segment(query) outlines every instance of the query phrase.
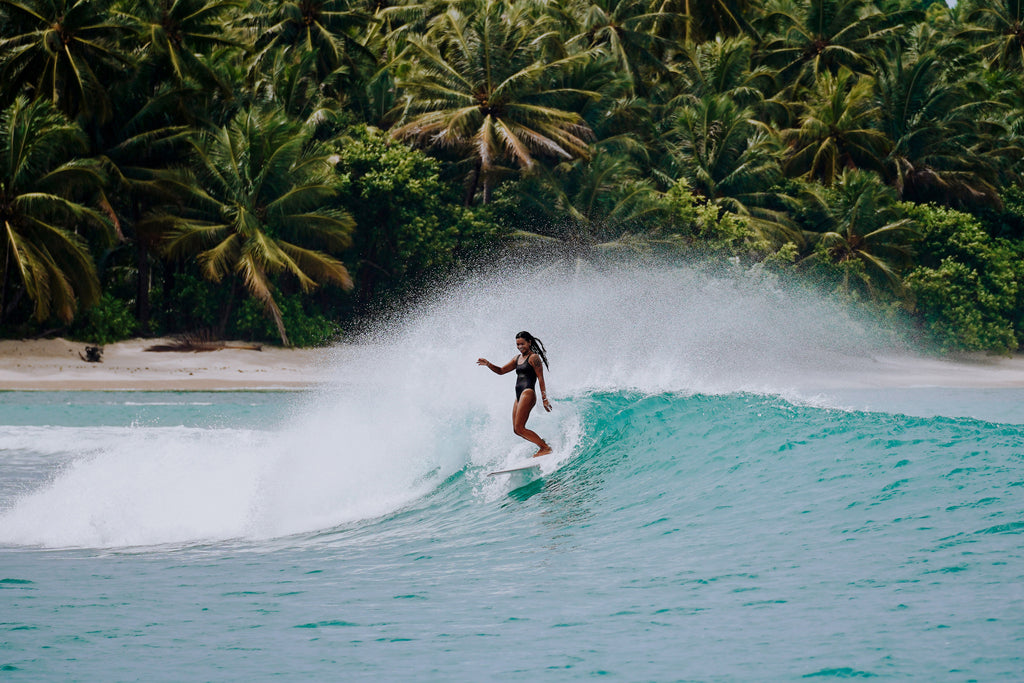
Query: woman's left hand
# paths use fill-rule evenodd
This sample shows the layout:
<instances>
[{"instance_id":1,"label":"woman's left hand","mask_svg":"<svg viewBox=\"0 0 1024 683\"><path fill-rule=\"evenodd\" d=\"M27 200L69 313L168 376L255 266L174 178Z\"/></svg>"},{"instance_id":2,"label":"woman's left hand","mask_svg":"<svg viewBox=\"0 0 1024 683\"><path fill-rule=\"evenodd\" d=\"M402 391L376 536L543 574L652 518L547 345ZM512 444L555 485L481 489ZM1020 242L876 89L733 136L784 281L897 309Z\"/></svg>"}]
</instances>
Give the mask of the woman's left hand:
<instances>
[{"instance_id":1,"label":"woman's left hand","mask_svg":"<svg viewBox=\"0 0 1024 683\"><path fill-rule=\"evenodd\" d=\"M548 399L545 397L542 402L544 408L547 412L551 412L552 408Z\"/></svg>"}]
</instances>

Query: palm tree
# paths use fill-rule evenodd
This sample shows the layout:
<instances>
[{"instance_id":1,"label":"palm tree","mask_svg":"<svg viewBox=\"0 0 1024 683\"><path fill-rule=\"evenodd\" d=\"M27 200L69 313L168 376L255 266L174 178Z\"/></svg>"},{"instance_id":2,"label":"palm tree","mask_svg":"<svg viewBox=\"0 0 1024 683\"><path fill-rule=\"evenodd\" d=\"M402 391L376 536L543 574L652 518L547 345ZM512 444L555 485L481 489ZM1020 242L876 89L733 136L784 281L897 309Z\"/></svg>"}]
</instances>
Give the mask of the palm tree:
<instances>
[{"instance_id":1,"label":"palm tree","mask_svg":"<svg viewBox=\"0 0 1024 683\"><path fill-rule=\"evenodd\" d=\"M598 95L554 85L553 78L572 64L587 58L585 52L555 60L541 60L536 46L547 36L545 22L531 11L534 5L524 0L510 4L496 0L477 0L465 13L455 4L435 20L427 36L409 38L410 72L397 83L405 92L404 117L392 135L429 148L451 150L473 166L467 186L466 203L471 203L479 186L483 186L483 202L487 203L497 176L508 171L501 164L506 160L522 169L532 169L538 158L567 160L587 156L591 131L577 112L560 107L560 102Z\"/></svg>"},{"instance_id":2,"label":"palm tree","mask_svg":"<svg viewBox=\"0 0 1024 683\"><path fill-rule=\"evenodd\" d=\"M989 63L1019 73L1024 72L1024 0L996 0L983 3L974 1L969 3L970 8L965 19L975 25L966 29L960 34L978 43L978 47Z\"/></svg>"},{"instance_id":3,"label":"palm tree","mask_svg":"<svg viewBox=\"0 0 1024 683\"><path fill-rule=\"evenodd\" d=\"M894 190L883 183L873 172L846 169L838 179L828 201L822 206L818 216L817 232L813 234L814 253L804 261L811 263L822 260L840 267L842 271L842 286L845 291L851 291L851 275L875 297L887 289L898 294L902 291L900 268L908 263L911 252L909 245L916 233L912 219L902 217L896 206L897 198Z\"/></svg>"},{"instance_id":4,"label":"palm tree","mask_svg":"<svg viewBox=\"0 0 1024 683\"><path fill-rule=\"evenodd\" d=\"M310 52L316 55L316 71L321 80L340 70L351 82L357 82L359 75L375 67L375 57L364 45L368 28L374 21L373 15L366 11L365 4L356 0L294 0L283 2L272 2L265 0L253 0L253 10L245 20L254 33L255 57L253 63L256 70L263 69L268 62L273 63L274 53L281 50L292 53L294 59L298 59L298 53Z\"/></svg>"},{"instance_id":5,"label":"palm tree","mask_svg":"<svg viewBox=\"0 0 1024 683\"><path fill-rule=\"evenodd\" d=\"M144 57L140 66L142 83L159 83L167 77L180 86L193 81L207 87L214 87L226 92L229 88L203 57L216 48L225 46L240 47L240 42L225 28L225 24L239 7L240 0L141 0L131 3L125 15L129 24L135 27L143 44L142 49Z\"/></svg>"},{"instance_id":6,"label":"palm tree","mask_svg":"<svg viewBox=\"0 0 1024 683\"><path fill-rule=\"evenodd\" d=\"M756 117L761 121L788 120L792 118L792 104L778 96L778 74L774 69L754 61L754 42L749 38L744 36L727 38L718 37L696 45L687 45L675 58L672 67L677 76L675 85L676 95L669 107L688 102L694 105L706 96L719 95L727 96L740 106L751 107Z\"/></svg>"},{"instance_id":7,"label":"palm tree","mask_svg":"<svg viewBox=\"0 0 1024 683\"><path fill-rule=\"evenodd\" d=\"M136 318L145 330L150 314L149 304L151 269L159 254L159 244L162 238L163 221L152 221L155 207L184 200L180 193L179 173L174 168L187 160L188 140L192 127L181 122L184 118L180 111L185 93L178 87L169 83L161 83L156 90L135 86L134 82L113 88L112 94L118 103L110 123L100 129L94 141L94 155L104 168L107 180L101 196L114 222L121 243L108 258L111 263L121 264L130 275L119 284L128 284L134 275Z\"/></svg>"},{"instance_id":8,"label":"palm tree","mask_svg":"<svg viewBox=\"0 0 1024 683\"><path fill-rule=\"evenodd\" d=\"M767 126L754 119L752 109L740 107L726 95L707 95L696 102L685 104L679 109L669 141L673 150L673 167L668 174L686 181L694 194L718 206L723 210L740 216L763 238L779 244L800 241L799 233L783 207L789 198L772 190L781 176L778 145Z\"/></svg>"},{"instance_id":9,"label":"palm tree","mask_svg":"<svg viewBox=\"0 0 1024 683\"><path fill-rule=\"evenodd\" d=\"M48 99L69 117L102 122L109 117L111 104L107 92L108 85L122 75L123 67L131 61L118 47L119 41L130 29L112 14L110 0L0 0L0 17L6 24L0 44L0 82L4 83L3 90L12 95L24 93L31 97Z\"/></svg>"},{"instance_id":10,"label":"palm tree","mask_svg":"<svg viewBox=\"0 0 1024 683\"><path fill-rule=\"evenodd\" d=\"M845 168L865 168L881 172L887 151L885 135L873 127L881 114L873 95L874 81L867 77L857 78L843 66L836 77L826 72L819 75L814 87L807 95L805 113L800 117L799 127L781 131L782 142L791 150L783 167L789 176L809 176L830 186Z\"/></svg>"},{"instance_id":11,"label":"palm tree","mask_svg":"<svg viewBox=\"0 0 1024 683\"><path fill-rule=\"evenodd\" d=\"M903 27L895 22L918 15L910 12L886 16L869 0L773 0L767 7L762 21L767 28L764 50L769 63L779 69L782 82L811 84L817 74L823 71L836 72L843 66L858 74L870 73L872 66L871 53L881 46L886 37L898 31Z\"/></svg>"},{"instance_id":12,"label":"palm tree","mask_svg":"<svg viewBox=\"0 0 1024 683\"><path fill-rule=\"evenodd\" d=\"M312 123L329 118L331 114L343 110L340 104L325 93L334 89L321 86L335 81L332 75L323 80L317 74L316 63L317 57L315 52L302 53L297 59L286 51L280 50L273 54L250 86L256 102L269 106L279 106L290 117Z\"/></svg>"},{"instance_id":13,"label":"palm tree","mask_svg":"<svg viewBox=\"0 0 1024 683\"><path fill-rule=\"evenodd\" d=\"M97 211L79 202L77 198L98 187L103 180L94 165L75 159L86 150L85 136L77 126L70 123L47 101L31 102L20 96L0 114L0 262L0 322L4 321L23 295L32 301L34 319L41 322L53 315L69 323L80 306L90 306L98 302L100 289L93 261L86 243L79 230L92 227L105 238L109 233L105 220Z\"/></svg>"},{"instance_id":14,"label":"palm tree","mask_svg":"<svg viewBox=\"0 0 1024 683\"><path fill-rule=\"evenodd\" d=\"M559 164L549 171L543 171L526 179L515 195L521 211L543 217L543 226L534 232L519 229L514 237L531 241L556 239L577 256L594 248L614 248L622 239L650 232L658 227L658 217L666 205L659 201L660 195L629 156L605 147L594 152L590 160L580 159Z\"/></svg>"},{"instance_id":15,"label":"palm tree","mask_svg":"<svg viewBox=\"0 0 1024 683\"><path fill-rule=\"evenodd\" d=\"M683 98L695 102L707 95L729 95L737 104L758 106L773 87L774 72L766 66L753 64L752 57L754 46L748 37L719 38L696 45L688 45L676 57L673 66L682 82L681 89Z\"/></svg>"},{"instance_id":16,"label":"palm tree","mask_svg":"<svg viewBox=\"0 0 1024 683\"><path fill-rule=\"evenodd\" d=\"M275 275L282 274L293 279L306 293L326 281L351 289L353 283L344 265L330 254L349 246L353 222L346 212L328 207L338 191L330 148L312 140L313 127L292 121L279 110L240 112L228 125L208 131L193 143L197 176L194 191L197 212L173 217L166 248L170 256L196 255L204 276L216 283L230 277L233 291L240 279L249 294L261 302L274 321L283 344L289 345L284 319L275 298ZM226 325L229 308L222 319L222 328Z\"/></svg>"},{"instance_id":17,"label":"palm tree","mask_svg":"<svg viewBox=\"0 0 1024 683\"><path fill-rule=\"evenodd\" d=\"M956 62L956 44L938 50L894 49L877 72L876 95L880 104L880 130L889 138L890 152L886 162L888 178L901 197L919 202L933 201L946 205L998 204L997 186L1000 168L1019 153L1019 148L1002 145L1008 138L1005 122L999 119L1003 109L997 102L980 99L975 93L984 92L984 88L976 84L963 72L950 70Z\"/></svg>"},{"instance_id":18,"label":"palm tree","mask_svg":"<svg viewBox=\"0 0 1024 683\"><path fill-rule=\"evenodd\" d=\"M713 39L717 36L728 37L735 36L745 33L753 33L753 28L749 21L749 17L754 9L760 4L757 0L676 0L666 0L659 4L664 9L676 12L683 17L685 21L681 38L683 43L699 43Z\"/></svg>"},{"instance_id":19,"label":"palm tree","mask_svg":"<svg viewBox=\"0 0 1024 683\"><path fill-rule=\"evenodd\" d=\"M674 43L657 33L658 25L675 20L674 13L662 11L649 0L588 0L579 4L574 10L577 35L568 41L570 50L577 42L585 48L599 48L609 55L618 71L627 77L632 93L646 92L658 76L667 75L668 71L663 59Z\"/></svg>"}]
</instances>

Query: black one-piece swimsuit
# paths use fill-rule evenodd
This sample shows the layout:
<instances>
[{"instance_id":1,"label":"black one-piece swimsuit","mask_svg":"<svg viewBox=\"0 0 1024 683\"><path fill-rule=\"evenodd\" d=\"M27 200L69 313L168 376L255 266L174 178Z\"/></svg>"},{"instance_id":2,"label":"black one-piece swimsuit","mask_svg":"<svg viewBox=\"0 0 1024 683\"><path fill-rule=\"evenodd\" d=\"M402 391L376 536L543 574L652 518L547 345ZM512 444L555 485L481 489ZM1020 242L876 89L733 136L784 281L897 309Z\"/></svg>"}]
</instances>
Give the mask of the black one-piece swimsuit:
<instances>
[{"instance_id":1,"label":"black one-piece swimsuit","mask_svg":"<svg viewBox=\"0 0 1024 683\"><path fill-rule=\"evenodd\" d=\"M523 363L517 363L516 368L517 377L516 390L516 397L517 403L520 398L523 391L527 389L534 389L536 384L537 376L535 370L528 360Z\"/></svg>"}]
</instances>

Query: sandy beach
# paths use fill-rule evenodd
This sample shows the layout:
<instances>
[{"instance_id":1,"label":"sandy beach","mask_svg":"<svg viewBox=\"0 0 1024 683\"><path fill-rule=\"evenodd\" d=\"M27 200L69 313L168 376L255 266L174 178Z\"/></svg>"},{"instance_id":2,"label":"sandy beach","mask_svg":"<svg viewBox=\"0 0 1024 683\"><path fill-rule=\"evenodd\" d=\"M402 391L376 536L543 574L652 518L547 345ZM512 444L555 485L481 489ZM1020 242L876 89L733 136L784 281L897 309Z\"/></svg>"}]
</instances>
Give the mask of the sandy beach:
<instances>
[{"instance_id":1,"label":"sandy beach","mask_svg":"<svg viewBox=\"0 0 1024 683\"><path fill-rule=\"evenodd\" d=\"M101 363L84 361L86 344L58 338L46 340L0 340L0 390L153 390L284 389L301 388L316 383L328 353L327 349L290 349L263 345L258 351L245 343L228 344L226 348L208 351L185 351L153 352L145 349L167 343L171 340L137 339L103 346Z\"/></svg>"},{"instance_id":2,"label":"sandy beach","mask_svg":"<svg viewBox=\"0 0 1024 683\"><path fill-rule=\"evenodd\" d=\"M321 381L329 365L337 361L337 350L325 348L292 349L270 346L255 348L243 342L227 342L227 347L209 351L148 351L152 347L171 342L165 339L137 339L104 346L101 363L84 361L86 344L58 338L46 340L0 340L0 390L192 390L299 389ZM894 356L858 360L853 366L805 373L797 383L816 388L956 387L1024 388L1024 356L996 357L980 355L947 359L941 358Z\"/></svg>"}]
</instances>

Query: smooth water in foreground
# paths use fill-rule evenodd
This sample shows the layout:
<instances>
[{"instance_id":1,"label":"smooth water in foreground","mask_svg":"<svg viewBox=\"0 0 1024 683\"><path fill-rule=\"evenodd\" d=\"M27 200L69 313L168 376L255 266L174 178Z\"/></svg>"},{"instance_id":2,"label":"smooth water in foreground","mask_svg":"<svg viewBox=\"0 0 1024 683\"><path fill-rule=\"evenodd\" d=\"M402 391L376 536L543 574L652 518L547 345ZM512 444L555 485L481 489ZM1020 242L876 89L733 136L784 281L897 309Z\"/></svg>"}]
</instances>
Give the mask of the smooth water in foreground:
<instances>
[{"instance_id":1,"label":"smooth water in foreground","mask_svg":"<svg viewBox=\"0 0 1024 683\"><path fill-rule=\"evenodd\" d=\"M521 288L536 299L528 322L517 316L513 292L499 281L458 288L357 346L337 350L337 373L308 392L0 392L0 673L4 680L575 680L601 676L624 681L746 681L877 677L922 680L1016 681L1024 669L1024 389L842 388L831 379L870 374L875 332L790 292L745 289L740 282L664 273L591 275L551 282L547 273ZM549 345L554 412L536 413L529 424L556 445L556 459L533 481L485 474L530 452L508 426L514 383L473 365L479 355L503 363L515 353L512 336L524 326Z\"/></svg>"}]
</instances>

